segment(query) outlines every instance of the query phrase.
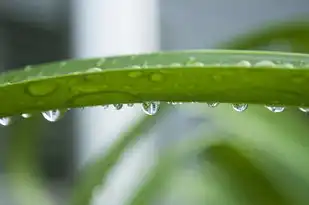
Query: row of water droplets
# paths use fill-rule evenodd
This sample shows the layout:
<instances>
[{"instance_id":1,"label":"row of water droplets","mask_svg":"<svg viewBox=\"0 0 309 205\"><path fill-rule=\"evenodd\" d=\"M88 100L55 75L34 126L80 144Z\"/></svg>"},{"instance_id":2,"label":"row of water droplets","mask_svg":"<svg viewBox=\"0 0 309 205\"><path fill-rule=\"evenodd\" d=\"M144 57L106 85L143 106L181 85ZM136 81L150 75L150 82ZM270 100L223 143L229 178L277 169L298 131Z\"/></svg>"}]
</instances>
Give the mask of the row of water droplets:
<instances>
[{"instance_id":1,"label":"row of water droplets","mask_svg":"<svg viewBox=\"0 0 309 205\"><path fill-rule=\"evenodd\" d=\"M50 122L55 122L62 118L65 114L67 110L50 110L41 113L44 119ZM155 115L158 111L160 106L160 102L144 102L141 106L144 113L148 115ZM266 60L260 61L253 65L248 61L242 60L235 65L247 67L255 66L258 67L275 67L277 66L274 62ZM248 108L248 104L232 104L233 109L238 112L243 112ZM285 107L272 106L266 105L265 107L272 112L277 113L283 112L285 109ZM4 117L0 119L0 125L7 126L13 123L12 117ZM280 63L281 67L291 68L295 67L290 63ZM121 110L124 106L124 104L113 104L112 106L117 110ZM211 103L207 103L209 107L213 108L218 106L220 104L217 102L213 102ZM29 118L33 115L26 113L20 115L23 118ZM306 113L309 113L309 108L304 108L300 107L299 110ZM102 70L99 68L92 68L88 70L92 72L98 71ZM169 104L175 105L184 103L180 102L166 102ZM200 62L195 62L194 65L199 65L203 66L204 64ZM110 107L110 105L103 105L102 107L106 109ZM126 104L127 107L133 107L135 104ZM181 66L181 64L175 63L171 66ZM135 65L130 67L136 67ZM191 61L195 59L190 59Z\"/></svg>"},{"instance_id":2,"label":"row of water droplets","mask_svg":"<svg viewBox=\"0 0 309 205\"><path fill-rule=\"evenodd\" d=\"M55 109L57 110L52 110L46 111L41 113L44 119L45 119L50 122L55 122L61 119L65 114L68 110L61 110ZM142 111L146 114L149 115L155 115L159 110L160 106L160 102L154 101L156 102L145 102L141 104ZM231 104L232 107L234 111L241 112L247 110L248 106L248 104ZM266 105L265 107L272 112L277 113L283 112L285 109L285 107L275 106ZM0 118L0 125L5 126L11 125L13 121L12 117L2 117L4 118ZM121 110L125 105L128 107L132 107L134 106L133 102L132 104L113 104L114 109L119 110ZM217 102L213 102L211 103L207 103L207 104L210 108L214 108L218 106L220 104ZM25 119L32 117L32 115L27 113L23 113L25 114L21 114L21 117ZM306 113L309 113L309 108L299 107L299 110ZM183 104L182 102L166 102L169 104L174 105ZM102 107L107 110L110 106L110 105L103 105ZM196 102L191 102L194 103Z\"/></svg>"}]
</instances>

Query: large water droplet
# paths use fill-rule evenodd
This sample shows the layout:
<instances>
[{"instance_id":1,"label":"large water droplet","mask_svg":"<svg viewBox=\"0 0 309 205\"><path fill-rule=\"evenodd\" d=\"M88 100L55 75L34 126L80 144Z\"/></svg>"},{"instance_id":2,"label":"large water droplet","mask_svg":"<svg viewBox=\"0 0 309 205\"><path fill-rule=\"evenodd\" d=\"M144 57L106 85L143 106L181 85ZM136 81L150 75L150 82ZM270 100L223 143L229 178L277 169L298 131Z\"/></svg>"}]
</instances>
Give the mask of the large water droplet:
<instances>
[{"instance_id":1,"label":"large water droplet","mask_svg":"<svg viewBox=\"0 0 309 205\"><path fill-rule=\"evenodd\" d=\"M233 109L238 112L242 112L246 110L248 108L248 104L232 104Z\"/></svg>"},{"instance_id":2,"label":"large water droplet","mask_svg":"<svg viewBox=\"0 0 309 205\"><path fill-rule=\"evenodd\" d=\"M22 116L22 117L26 119L32 117L32 115L28 113L24 113L20 115Z\"/></svg>"},{"instance_id":3,"label":"large water droplet","mask_svg":"<svg viewBox=\"0 0 309 205\"><path fill-rule=\"evenodd\" d=\"M115 104L113 105L116 110L119 110L123 108L123 104Z\"/></svg>"},{"instance_id":4,"label":"large water droplet","mask_svg":"<svg viewBox=\"0 0 309 205\"><path fill-rule=\"evenodd\" d=\"M272 112L276 113L283 112L285 109L285 107L270 106L265 106L266 108Z\"/></svg>"},{"instance_id":5,"label":"large water droplet","mask_svg":"<svg viewBox=\"0 0 309 205\"><path fill-rule=\"evenodd\" d=\"M303 112L308 113L309 111L309 107L299 107L299 110Z\"/></svg>"},{"instance_id":6,"label":"large water droplet","mask_svg":"<svg viewBox=\"0 0 309 205\"><path fill-rule=\"evenodd\" d=\"M145 114L150 115L154 115L158 112L159 108L160 102L144 102L146 103L142 103L142 109Z\"/></svg>"},{"instance_id":7,"label":"large water droplet","mask_svg":"<svg viewBox=\"0 0 309 205\"><path fill-rule=\"evenodd\" d=\"M134 105L134 103L130 103L126 105L129 107L133 107Z\"/></svg>"},{"instance_id":8,"label":"large water droplet","mask_svg":"<svg viewBox=\"0 0 309 205\"><path fill-rule=\"evenodd\" d=\"M47 121L51 122L55 122L59 120L65 115L66 111L67 110L60 110L56 109L58 110L51 110L43 112L42 111L42 115Z\"/></svg>"},{"instance_id":9,"label":"large water droplet","mask_svg":"<svg viewBox=\"0 0 309 205\"><path fill-rule=\"evenodd\" d=\"M27 89L28 89L28 94L35 96L45 96L53 93L58 87L59 86L55 83L48 82L50 83L44 82L35 82L30 84Z\"/></svg>"},{"instance_id":10,"label":"large water droplet","mask_svg":"<svg viewBox=\"0 0 309 205\"><path fill-rule=\"evenodd\" d=\"M3 126L7 126L11 124L12 124L12 118L10 117L2 117L4 118L0 118L0 124Z\"/></svg>"},{"instance_id":11,"label":"large water droplet","mask_svg":"<svg viewBox=\"0 0 309 205\"><path fill-rule=\"evenodd\" d=\"M220 104L217 102L210 102L206 104L211 108L214 108L218 106Z\"/></svg>"}]
</instances>

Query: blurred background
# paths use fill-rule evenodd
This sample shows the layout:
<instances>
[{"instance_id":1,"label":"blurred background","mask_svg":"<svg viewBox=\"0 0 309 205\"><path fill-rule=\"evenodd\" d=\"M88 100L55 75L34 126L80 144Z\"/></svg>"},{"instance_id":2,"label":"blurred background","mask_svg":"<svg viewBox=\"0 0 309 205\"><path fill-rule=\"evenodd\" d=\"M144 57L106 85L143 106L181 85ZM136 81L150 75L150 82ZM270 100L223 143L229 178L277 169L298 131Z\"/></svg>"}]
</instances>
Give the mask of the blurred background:
<instances>
[{"instance_id":1,"label":"blurred background","mask_svg":"<svg viewBox=\"0 0 309 205\"><path fill-rule=\"evenodd\" d=\"M231 0L112 0L0 0L0 68L2 72L27 65L76 58L85 58L165 50L192 49L212 49L235 37L249 33L272 23L291 19L309 12L309 1L305 0ZM48 123L42 119L35 128L40 130L40 140L31 148L39 150L37 157L50 197L58 204L65 204L74 183L74 177L81 167L100 153L104 153L117 136L143 115L139 105L132 108L125 107L121 110L97 108L70 111L60 122ZM190 105L177 105L168 111L148 137L138 142L133 150L128 153L113 172L106 188L99 187L94 192L92 204L122 205L142 176L136 173L145 173L156 160L158 153L170 145L183 140L201 124L206 126L209 133L215 133L236 117L223 108L219 111L200 112L198 106ZM21 125L13 125L12 129L0 128L0 204L12 205L27 204L18 200L8 179L10 175L19 174L18 168L14 174L9 168L10 160L16 152L23 149L22 141L30 147L33 139L12 139L11 133L19 129ZM190 161L187 170L183 172L179 178L175 195L171 194L158 204L203 204L196 200L201 198L198 179L189 193L184 188L191 185L185 176L192 177L191 171L196 165L196 161ZM290 51L291 49L288 42L283 41L272 47L267 46L258 49ZM293 119L306 122L305 114L295 111L280 119L289 118L293 113ZM272 124L281 121L271 113L264 115L273 119ZM214 116L225 118L220 125L215 123ZM235 126L234 129L242 129L242 126ZM251 117L256 115L253 108ZM30 192L24 196L31 198Z\"/></svg>"}]
</instances>

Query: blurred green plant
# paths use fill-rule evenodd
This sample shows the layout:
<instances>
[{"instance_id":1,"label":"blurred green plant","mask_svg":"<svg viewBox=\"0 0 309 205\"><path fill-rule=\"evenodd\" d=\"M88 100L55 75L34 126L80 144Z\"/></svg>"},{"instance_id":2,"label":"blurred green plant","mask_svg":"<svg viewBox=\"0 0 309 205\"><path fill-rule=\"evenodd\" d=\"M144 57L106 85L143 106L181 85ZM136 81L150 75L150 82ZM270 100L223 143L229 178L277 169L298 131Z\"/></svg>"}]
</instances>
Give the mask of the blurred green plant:
<instances>
[{"instance_id":1,"label":"blurred green plant","mask_svg":"<svg viewBox=\"0 0 309 205\"><path fill-rule=\"evenodd\" d=\"M148 100L191 101L215 101L235 103L254 103L265 104L270 103L297 106L309 105L309 99L307 94L307 71L300 62L307 62L308 55L302 55L275 53L234 52L209 53L210 57L202 57L208 53L190 53L156 54L110 58L102 60L76 60L61 64L63 71L57 63L29 67L25 70L5 74L0 78L2 85L1 99L6 99L5 104L0 110L3 116L21 113L52 109L93 105L108 103L130 103ZM201 114L211 116L213 121L219 126L220 132L209 134L206 122L198 127L196 131L197 137L188 136L185 140L165 149L160 155L158 160L143 182L126 202L127 205L147 205L170 195L177 195L177 204L193 204L242 205L273 205L277 204L290 205L307 205L309 201L307 192L309 188L308 137L309 130L304 117L292 109L278 115L270 112L258 105L251 106L245 113L232 112L228 105L221 105L213 110L202 104L196 104L193 109L198 109ZM73 205L90 205L95 187L104 187L109 173L129 146L134 145L139 138L148 132L155 122L160 121L171 107L163 104L156 116L145 116L119 137L103 156L99 156L85 167L77 178L69 203ZM309 49L309 24L303 20L281 24L243 36L220 46L220 48L235 49L254 49L268 45L277 40L289 42L290 52L308 53ZM39 170L35 165L35 154L31 152L35 143L32 139L37 135L30 133L23 122L11 129L16 132L8 163L8 172L14 173L20 170L38 176ZM135 76L149 74L155 80L160 80L160 72L165 72L172 77L171 84L158 85L154 88L166 88L167 92L150 92L147 80L137 80L133 88L142 93L138 99L134 98L134 90L128 89L133 95L115 94L100 96L100 90L105 89L102 83L105 78L105 73L115 81L109 85L116 89L132 84L125 80L130 73ZM30 176L22 175L16 178L13 174L11 181L17 197L22 203L31 205L31 201L24 200L25 195L33 195L37 204L56 204L44 191L43 182L33 181ZM220 95L210 95L211 91L217 91L212 86L208 86L204 78L198 78L205 69L215 76L225 71L234 81L222 81L219 86L223 86ZM193 83L179 77L183 71L190 76L191 70L197 85L202 84L204 92L209 94L205 97L199 89L192 89L193 96L184 95L189 91L178 92L169 87L178 83ZM245 63L236 66L234 56L238 59L253 61L270 60L292 63L294 69L289 69L282 64L273 67L268 64L264 67L247 68ZM192 54L197 55L204 64L185 70L181 66L171 64L185 61ZM79 88L74 94L87 91L92 95L85 95L73 102L67 103L70 86ZM156 64L166 64L162 67L141 68L122 68L135 65L148 60ZM193 175L187 174L183 167L186 160L196 160L199 166L192 171ZM26 86L28 93L42 94L40 104L30 107L34 99L23 94ZM228 59L226 67L214 65L216 61L223 60ZM231 88L240 92L235 95L226 92ZM72 84L62 87L70 79ZM86 82L100 82L88 86ZM103 66L107 59L108 69ZM241 72L243 78L237 78ZM36 123L30 120L26 123ZM188 198L194 201L188 202Z\"/></svg>"}]
</instances>

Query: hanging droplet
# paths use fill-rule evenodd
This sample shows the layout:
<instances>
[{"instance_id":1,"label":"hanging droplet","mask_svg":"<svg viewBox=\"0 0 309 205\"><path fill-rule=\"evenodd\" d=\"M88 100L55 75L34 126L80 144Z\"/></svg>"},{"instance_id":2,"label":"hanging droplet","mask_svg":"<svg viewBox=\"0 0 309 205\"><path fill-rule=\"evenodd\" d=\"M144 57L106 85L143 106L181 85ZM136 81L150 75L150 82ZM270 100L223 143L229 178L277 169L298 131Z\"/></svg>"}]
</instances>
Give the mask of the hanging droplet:
<instances>
[{"instance_id":1,"label":"hanging droplet","mask_svg":"<svg viewBox=\"0 0 309 205\"><path fill-rule=\"evenodd\" d=\"M270 106L265 106L266 108L272 112L276 113L283 112L285 109L285 107Z\"/></svg>"},{"instance_id":2,"label":"hanging droplet","mask_svg":"<svg viewBox=\"0 0 309 205\"><path fill-rule=\"evenodd\" d=\"M248 104L232 104L233 109L238 112L242 112L246 110L248 108Z\"/></svg>"},{"instance_id":3,"label":"hanging droplet","mask_svg":"<svg viewBox=\"0 0 309 205\"><path fill-rule=\"evenodd\" d=\"M115 104L113 105L116 110L119 110L123 108L123 104Z\"/></svg>"},{"instance_id":4,"label":"hanging droplet","mask_svg":"<svg viewBox=\"0 0 309 205\"><path fill-rule=\"evenodd\" d=\"M299 110L303 112L308 113L309 111L309 107L299 107Z\"/></svg>"},{"instance_id":5,"label":"hanging droplet","mask_svg":"<svg viewBox=\"0 0 309 205\"><path fill-rule=\"evenodd\" d=\"M207 103L207 104L210 108L214 108L218 106L220 104L217 102L210 102L212 103Z\"/></svg>"},{"instance_id":6,"label":"hanging droplet","mask_svg":"<svg viewBox=\"0 0 309 205\"><path fill-rule=\"evenodd\" d=\"M160 102L144 102L146 103L142 103L142 109L145 114L150 115L154 115L158 112L159 108Z\"/></svg>"},{"instance_id":7,"label":"hanging droplet","mask_svg":"<svg viewBox=\"0 0 309 205\"><path fill-rule=\"evenodd\" d=\"M103 109L108 109L109 105L103 105L103 107L102 105Z\"/></svg>"},{"instance_id":8,"label":"hanging droplet","mask_svg":"<svg viewBox=\"0 0 309 205\"><path fill-rule=\"evenodd\" d=\"M22 116L22 117L26 119L32 117L32 115L28 113L24 113L20 115Z\"/></svg>"},{"instance_id":9,"label":"hanging droplet","mask_svg":"<svg viewBox=\"0 0 309 205\"><path fill-rule=\"evenodd\" d=\"M133 107L135 105L132 103L127 104L128 107Z\"/></svg>"},{"instance_id":10,"label":"hanging droplet","mask_svg":"<svg viewBox=\"0 0 309 205\"><path fill-rule=\"evenodd\" d=\"M43 117L48 121L51 122L55 122L59 120L65 115L66 111L67 110L60 110L56 109L58 110L51 110L43 112L42 113Z\"/></svg>"},{"instance_id":11,"label":"hanging droplet","mask_svg":"<svg viewBox=\"0 0 309 205\"><path fill-rule=\"evenodd\" d=\"M0 124L3 126L7 126L12 124L12 118L10 117L2 117L4 118L0 118Z\"/></svg>"}]
</instances>

